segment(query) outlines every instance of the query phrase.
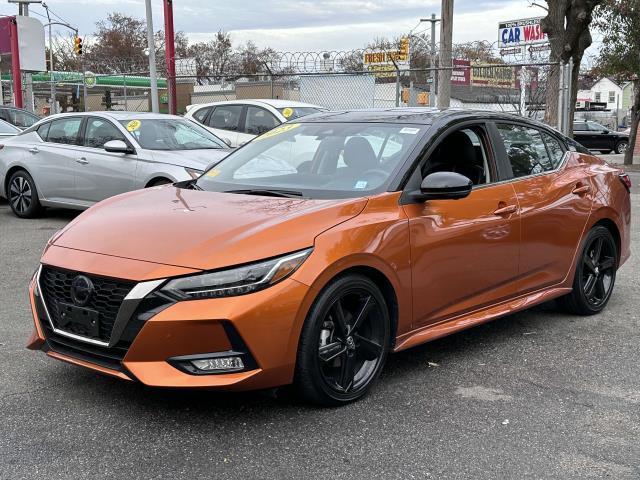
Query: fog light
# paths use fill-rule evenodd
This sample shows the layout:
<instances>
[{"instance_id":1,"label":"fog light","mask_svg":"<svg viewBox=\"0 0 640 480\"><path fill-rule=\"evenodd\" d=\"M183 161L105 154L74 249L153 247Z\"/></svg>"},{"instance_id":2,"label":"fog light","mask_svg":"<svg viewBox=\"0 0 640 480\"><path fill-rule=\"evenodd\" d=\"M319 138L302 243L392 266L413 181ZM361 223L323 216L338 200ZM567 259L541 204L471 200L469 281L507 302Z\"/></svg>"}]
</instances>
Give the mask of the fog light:
<instances>
[{"instance_id":1,"label":"fog light","mask_svg":"<svg viewBox=\"0 0 640 480\"><path fill-rule=\"evenodd\" d=\"M244 363L240 357L217 357L219 358L214 358L191 360L192 365L200 371L216 372L227 371L238 371L244 369Z\"/></svg>"}]
</instances>

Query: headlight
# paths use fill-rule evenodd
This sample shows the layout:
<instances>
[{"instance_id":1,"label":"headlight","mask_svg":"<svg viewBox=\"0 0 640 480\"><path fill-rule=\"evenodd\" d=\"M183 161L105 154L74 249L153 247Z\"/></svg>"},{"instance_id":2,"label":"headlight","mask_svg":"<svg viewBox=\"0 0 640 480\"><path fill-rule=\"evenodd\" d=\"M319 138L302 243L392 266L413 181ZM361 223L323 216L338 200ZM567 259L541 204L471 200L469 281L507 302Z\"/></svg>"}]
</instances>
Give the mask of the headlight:
<instances>
[{"instance_id":1,"label":"headlight","mask_svg":"<svg viewBox=\"0 0 640 480\"><path fill-rule=\"evenodd\" d=\"M272 259L235 268L170 280L162 289L163 292L183 300L193 299L214 298L242 295L264 289L282 280L292 274L304 261L311 254L312 248Z\"/></svg>"},{"instance_id":2,"label":"headlight","mask_svg":"<svg viewBox=\"0 0 640 480\"><path fill-rule=\"evenodd\" d=\"M203 171L201 170L194 169L185 167L185 171L189 174L192 179L194 179L198 178L202 175Z\"/></svg>"}]
</instances>

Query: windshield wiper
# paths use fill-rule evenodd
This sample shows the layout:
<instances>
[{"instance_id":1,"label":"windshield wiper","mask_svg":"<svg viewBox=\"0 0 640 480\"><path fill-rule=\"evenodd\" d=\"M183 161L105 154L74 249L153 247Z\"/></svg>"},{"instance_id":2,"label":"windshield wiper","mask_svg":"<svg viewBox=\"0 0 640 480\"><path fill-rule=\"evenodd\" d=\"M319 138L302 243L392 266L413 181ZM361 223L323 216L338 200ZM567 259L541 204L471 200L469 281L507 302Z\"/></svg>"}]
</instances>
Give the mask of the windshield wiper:
<instances>
[{"instance_id":1,"label":"windshield wiper","mask_svg":"<svg viewBox=\"0 0 640 480\"><path fill-rule=\"evenodd\" d=\"M303 193L298 191L291 190L275 189L239 189L237 190L230 190L223 192L226 193L244 194L251 195L267 196L280 197L292 198L299 197L303 197Z\"/></svg>"}]
</instances>

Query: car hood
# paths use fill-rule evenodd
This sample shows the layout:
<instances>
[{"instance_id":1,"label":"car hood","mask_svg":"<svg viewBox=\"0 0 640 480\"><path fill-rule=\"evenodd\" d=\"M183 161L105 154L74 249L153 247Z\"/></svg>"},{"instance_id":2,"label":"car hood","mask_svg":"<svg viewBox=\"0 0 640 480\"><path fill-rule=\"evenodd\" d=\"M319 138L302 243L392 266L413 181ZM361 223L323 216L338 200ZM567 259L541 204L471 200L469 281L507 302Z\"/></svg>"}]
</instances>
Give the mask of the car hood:
<instances>
[{"instance_id":1,"label":"car hood","mask_svg":"<svg viewBox=\"0 0 640 480\"><path fill-rule=\"evenodd\" d=\"M366 199L317 200L260 196L199 191L163 186L126 193L101 202L80 215L59 233L51 242L57 246L108 255L196 269L207 270L264 259L313 246L314 238L322 232L359 214L367 203Z\"/></svg>"},{"instance_id":2,"label":"car hood","mask_svg":"<svg viewBox=\"0 0 640 480\"><path fill-rule=\"evenodd\" d=\"M150 151L154 161L164 163L201 170L205 169L216 164L230 153L233 149L226 148L222 149L207 149L171 151L157 150Z\"/></svg>"}]
</instances>

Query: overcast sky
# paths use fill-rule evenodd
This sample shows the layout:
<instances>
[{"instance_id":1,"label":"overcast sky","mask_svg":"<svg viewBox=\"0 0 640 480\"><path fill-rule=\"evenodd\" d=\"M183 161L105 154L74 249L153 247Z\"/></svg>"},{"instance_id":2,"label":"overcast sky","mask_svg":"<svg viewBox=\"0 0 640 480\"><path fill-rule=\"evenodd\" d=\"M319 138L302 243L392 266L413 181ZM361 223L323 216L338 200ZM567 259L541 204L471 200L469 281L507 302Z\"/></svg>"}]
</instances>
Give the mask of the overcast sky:
<instances>
[{"instance_id":1,"label":"overcast sky","mask_svg":"<svg viewBox=\"0 0 640 480\"><path fill-rule=\"evenodd\" d=\"M439 14L441 0L245 0L235 1L203 0L174 0L175 29L186 32L191 41L208 40L212 33L221 29L231 33L235 46L251 39L260 46L270 46L279 51L303 51L346 50L362 47L375 36L395 36L407 32L416 26L420 17L426 17L433 13ZM453 41L496 40L498 21L538 16L544 13L539 7L529 7L528 0L455 0ZM95 22L105 17L107 13L117 11L144 19L145 11L143 0L46 0L52 11L79 28L82 34L87 35L94 31ZM162 29L162 0L153 0L154 30ZM0 2L0 14L13 14L17 9L17 5ZM45 12L41 6L33 4L30 10L36 14ZM427 23L415 31L429 28Z\"/></svg>"}]
</instances>

